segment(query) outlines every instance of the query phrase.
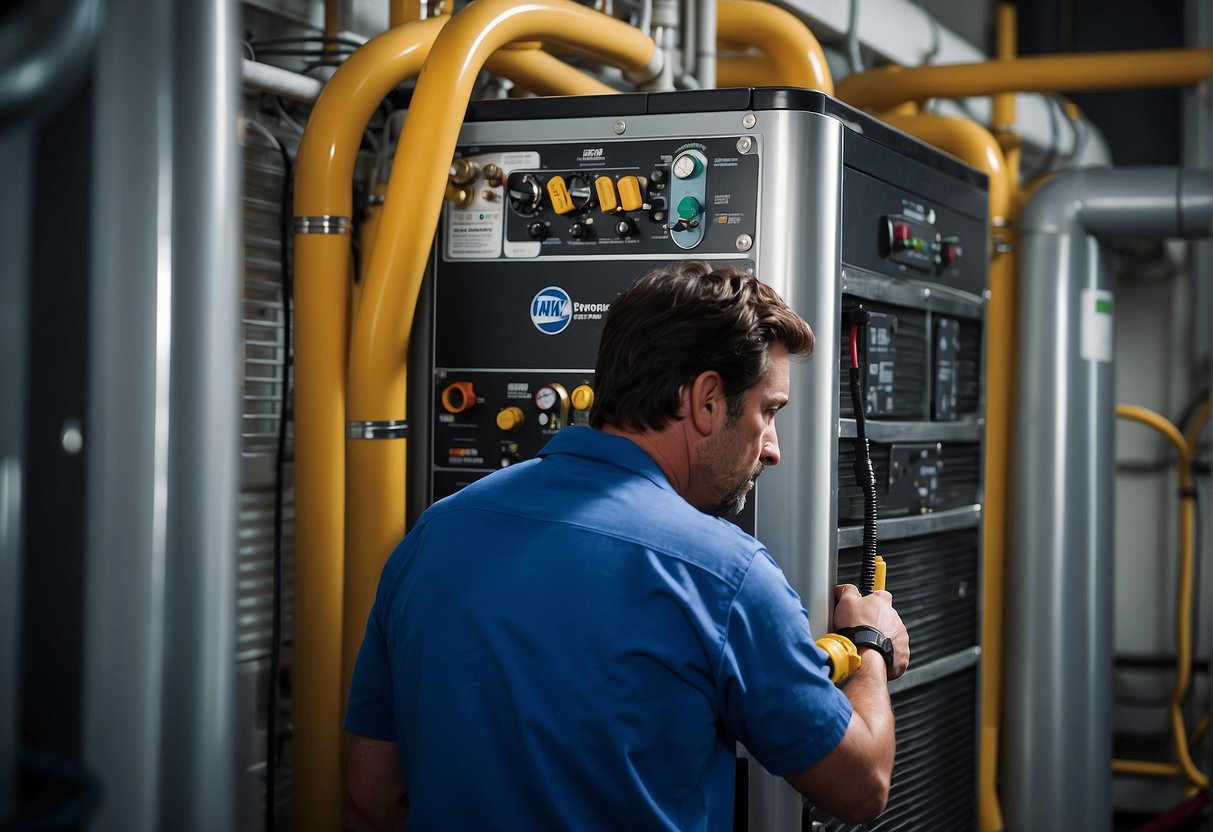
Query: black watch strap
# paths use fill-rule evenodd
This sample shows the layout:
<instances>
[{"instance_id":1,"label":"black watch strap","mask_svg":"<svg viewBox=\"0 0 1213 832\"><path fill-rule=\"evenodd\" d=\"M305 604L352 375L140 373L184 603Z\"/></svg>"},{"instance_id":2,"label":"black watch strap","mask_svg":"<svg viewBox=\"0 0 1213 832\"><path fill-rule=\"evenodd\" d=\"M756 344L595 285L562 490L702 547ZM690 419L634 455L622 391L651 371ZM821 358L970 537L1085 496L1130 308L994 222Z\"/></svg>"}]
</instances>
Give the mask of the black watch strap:
<instances>
[{"instance_id":1,"label":"black watch strap","mask_svg":"<svg viewBox=\"0 0 1213 832\"><path fill-rule=\"evenodd\" d=\"M870 647L878 650L882 653L888 667L891 671L894 661L894 650L892 641L873 627L866 626L840 628L835 631L838 635L846 637L858 648L863 647Z\"/></svg>"}]
</instances>

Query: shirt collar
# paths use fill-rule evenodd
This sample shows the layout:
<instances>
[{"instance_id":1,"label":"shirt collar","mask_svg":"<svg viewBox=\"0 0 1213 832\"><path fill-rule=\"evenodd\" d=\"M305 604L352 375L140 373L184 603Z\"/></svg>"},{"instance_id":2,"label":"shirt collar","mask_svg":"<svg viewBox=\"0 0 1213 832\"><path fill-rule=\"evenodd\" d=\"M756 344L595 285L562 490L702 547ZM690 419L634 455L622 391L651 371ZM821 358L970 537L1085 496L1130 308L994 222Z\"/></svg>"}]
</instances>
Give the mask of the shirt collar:
<instances>
[{"instance_id":1,"label":"shirt collar","mask_svg":"<svg viewBox=\"0 0 1213 832\"><path fill-rule=\"evenodd\" d=\"M555 434L536 456L543 457L560 454L574 455L622 468L650 480L659 487L672 493L677 493L656 461L645 451L630 439L584 426L570 426Z\"/></svg>"}]
</instances>

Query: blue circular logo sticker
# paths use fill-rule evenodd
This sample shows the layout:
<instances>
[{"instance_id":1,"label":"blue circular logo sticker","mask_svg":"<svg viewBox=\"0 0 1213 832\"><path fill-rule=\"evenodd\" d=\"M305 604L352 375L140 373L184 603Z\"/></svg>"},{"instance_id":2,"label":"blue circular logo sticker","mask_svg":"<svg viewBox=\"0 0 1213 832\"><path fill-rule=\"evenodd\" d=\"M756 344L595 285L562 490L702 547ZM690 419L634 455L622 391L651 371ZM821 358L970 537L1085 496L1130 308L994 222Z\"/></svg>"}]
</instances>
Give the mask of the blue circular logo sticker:
<instances>
[{"instance_id":1,"label":"blue circular logo sticker","mask_svg":"<svg viewBox=\"0 0 1213 832\"><path fill-rule=\"evenodd\" d=\"M548 335L556 335L568 327L572 317L572 303L568 293L558 287L550 286L537 293L531 301L530 313L533 324L541 332Z\"/></svg>"}]
</instances>

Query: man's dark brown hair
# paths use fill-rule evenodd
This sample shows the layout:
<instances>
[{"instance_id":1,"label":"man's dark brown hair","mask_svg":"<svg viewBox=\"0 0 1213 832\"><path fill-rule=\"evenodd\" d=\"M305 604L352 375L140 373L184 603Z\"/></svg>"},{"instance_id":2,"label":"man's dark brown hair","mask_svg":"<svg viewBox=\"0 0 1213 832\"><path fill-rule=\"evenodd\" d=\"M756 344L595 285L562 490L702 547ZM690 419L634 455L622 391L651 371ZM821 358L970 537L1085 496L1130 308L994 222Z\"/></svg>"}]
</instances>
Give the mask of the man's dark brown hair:
<instances>
[{"instance_id":1,"label":"man's dark brown hair","mask_svg":"<svg viewBox=\"0 0 1213 832\"><path fill-rule=\"evenodd\" d=\"M589 423L596 428L610 425L633 431L658 430L677 417L681 389L704 371L715 370L720 374L728 401L728 414L733 420L740 414L746 391L761 379L769 366L769 347L782 343L792 356L809 357L815 340L809 325L770 288L736 266L723 266L714 270L703 261L679 261L640 276L610 306L600 344L595 375L595 400Z\"/></svg>"}]
</instances>

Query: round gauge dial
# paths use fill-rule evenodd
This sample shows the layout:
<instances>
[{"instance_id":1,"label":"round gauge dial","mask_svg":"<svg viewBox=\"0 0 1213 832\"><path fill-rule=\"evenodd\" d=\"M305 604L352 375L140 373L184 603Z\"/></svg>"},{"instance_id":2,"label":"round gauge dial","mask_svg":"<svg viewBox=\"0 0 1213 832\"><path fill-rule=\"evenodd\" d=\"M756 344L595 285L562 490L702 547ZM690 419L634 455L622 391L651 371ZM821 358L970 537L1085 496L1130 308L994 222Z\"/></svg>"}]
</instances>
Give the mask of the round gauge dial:
<instances>
[{"instance_id":1,"label":"round gauge dial","mask_svg":"<svg viewBox=\"0 0 1213 832\"><path fill-rule=\"evenodd\" d=\"M538 409L542 411L547 411L552 409L557 405L559 398L557 391L553 387L545 385L536 390L534 394L534 400Z\"/></svg>"},{"instance_id":2,"label":"round gauge dial","mask_svg":"<svg viewBox=\"0 0 1213 832\"><path fill-rule=\"evenodd\" d=\"M680 179L685 179L695 174L697 166L696 158L688 154L683 154L674 160L672 167L673 172L676 177Z\"/></svg>"}]
</instances>

